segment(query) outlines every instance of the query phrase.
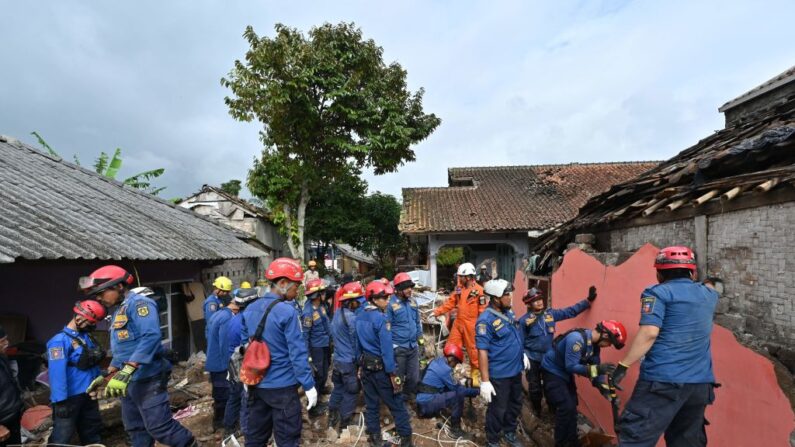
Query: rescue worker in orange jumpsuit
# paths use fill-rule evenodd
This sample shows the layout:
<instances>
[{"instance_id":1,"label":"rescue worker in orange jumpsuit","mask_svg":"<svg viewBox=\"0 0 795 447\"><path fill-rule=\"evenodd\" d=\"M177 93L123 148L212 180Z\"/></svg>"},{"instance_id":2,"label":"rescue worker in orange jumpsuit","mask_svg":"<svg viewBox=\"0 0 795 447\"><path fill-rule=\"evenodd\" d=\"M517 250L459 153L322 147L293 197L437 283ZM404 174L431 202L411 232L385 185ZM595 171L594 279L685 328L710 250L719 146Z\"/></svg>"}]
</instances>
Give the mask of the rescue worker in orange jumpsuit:
<instances>
[{"instance_id":1,"label":"rescue worker in orange jumpsuit","mask_svg":"<svg viewBox=\"0 0 795 447\"><path fill-rule=\"evenodd\" d=\"M457 271L458 283L454 291L443 305L434 310L434 316L438 318L457 308L457 316L452 326L446 346L453 345L462 346L466 349L471 369L472 387L478 387L480 382L480 373L478 367L478 353L475 342L475 327L478 316L488 307L483 288L475 281L476 271L474 265L470 263L465 263L460 265ZM445 324L442 316L440 323Z\"/></svg>"}]
</instances>

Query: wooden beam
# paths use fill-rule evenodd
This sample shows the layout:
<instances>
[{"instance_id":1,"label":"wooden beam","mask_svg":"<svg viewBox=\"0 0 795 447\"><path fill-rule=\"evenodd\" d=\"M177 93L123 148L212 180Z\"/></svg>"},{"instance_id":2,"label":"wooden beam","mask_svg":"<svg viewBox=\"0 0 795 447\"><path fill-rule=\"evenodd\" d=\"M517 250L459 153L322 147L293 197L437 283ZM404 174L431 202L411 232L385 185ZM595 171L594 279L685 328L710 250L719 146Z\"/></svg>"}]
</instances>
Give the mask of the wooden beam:
<instances>
[{"instance_id":1,"label":"wooden beam","mask_svg":"<svg viewBox=\"0 0 795 447\"><path fill-rule=\"evenodd\" d=\"M704 194L693 201L693 206L697 207L701 205L710 200L719 194L720 191L718 189L714 189Z\"/></svg>"},{"instance_id":2,"label":"wooden beam","mask_svg":"<svg viewBox=\"0 0 795 447\"><path fill-rule=\"evenodd\" d=\"M679 199L667 205L666 208L668 212L671 212L677 209L686 203L686 199Z\"/></svg>"},{"instance_id":3,"label":"wooden beam","mask_svg":"<svg viewBox=\"0 0 795 447\"><path fill-rule=\"evenodd\" d=\"M768 180L756 186L754 189L755 192L767 192L779 184L779 180L778 178L774 178L769 180Z\"/></svg>"},{"instance_id":4,"label":"wooden beam","mask_svg":"<svg viewBox=\"0 0 795 447\"><path fill-rule=\"evenodd\" d=\"M666 198L662 198L664 199L661 199L645 210L642 213L643 216L646 217L650 215L667 202L669 200Z\"/></svg>"},{"instance_id":5,"label":"wooden beam","mask_svg":"<svg viewBox=\"0 0 795 447\"><path fill-rule=\"evenodd\" d=\"M740 186L737 186L722 194L720 199L724 202L727 202L733 199L742 193L746 188L745 184Z\"/></svg>"}]
</instances>

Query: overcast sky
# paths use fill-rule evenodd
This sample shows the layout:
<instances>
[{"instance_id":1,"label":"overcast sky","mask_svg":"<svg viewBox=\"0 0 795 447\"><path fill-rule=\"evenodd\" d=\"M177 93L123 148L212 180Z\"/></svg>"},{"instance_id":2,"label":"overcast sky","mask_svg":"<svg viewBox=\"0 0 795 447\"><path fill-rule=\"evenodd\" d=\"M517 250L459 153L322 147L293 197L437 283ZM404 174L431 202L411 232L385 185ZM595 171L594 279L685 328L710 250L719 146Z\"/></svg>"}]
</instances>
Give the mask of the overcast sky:
<instances>
[{"instance_id":1,"label":"overcast sky","mask_svg":"<svg viewBox=\"0 0 795 447\"><path fill-rule=\"evenodd\" d=\"M717 107L795 64L795 4L792 0L746 1L444 1L140 1L0 1L0 132L36 144L30 132L37 129L67 160L75 153L88 165L100 151L122 147L125 161L120 177L160 166L167 170L157 185L169 187L162 195L167 198L189 195L206 183L217 185L232 178L244 180L253 158L259 154L258 125L239 123L229 116L222 99L228 92L218 81L248 49L241 35L249 23L260 34L273 35L273 25L279 22L304 30L324 22L354 21L385 50L386 61L397 61L407 70L410 88L425 87L425 108L443 118L442 124L430 138L416 146L417 161L388 176L367 176L371 188L399 196L401 186L445 186L447 167L666 159L724 125Z\"/></svg>"}]
</instances>

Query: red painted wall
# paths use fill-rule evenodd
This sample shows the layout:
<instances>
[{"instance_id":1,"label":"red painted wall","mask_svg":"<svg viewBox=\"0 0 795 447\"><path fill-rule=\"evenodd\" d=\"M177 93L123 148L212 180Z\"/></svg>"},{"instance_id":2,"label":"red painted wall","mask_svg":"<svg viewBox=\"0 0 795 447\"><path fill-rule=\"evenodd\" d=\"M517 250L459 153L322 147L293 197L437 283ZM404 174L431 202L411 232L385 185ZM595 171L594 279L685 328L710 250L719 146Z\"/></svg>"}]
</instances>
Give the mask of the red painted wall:
<instances>
[{"instance_id":1,"label":"red painted wall","mask_svg":"<svg viewBox=\"0 0 795 447\"><path fill-rule=\"evenodd\" d=\"M715 324L712 337L712 353L716 378L723 386L716 390L716 403L707 409L706 417L711 423L707 428L709 444L717 446L788 446L790 433L795 429L795 416L786 397L778 385L772 364L765 358L738 343L729 330ZM557 330L559 334L573 327L593 328L598 321L605 319L617 319L623 322L629 332L630 344L637 331L640 311L640 294L649 285L657 283L653 263L658 248L648 244L620 266L606 266L580 250L573 250L567 253L561 266L552 277L552 306L557 307L569 306L586 296L589 285L597 285L598 297L592 308L574 319L560 323ZM612 435L613 427L610 405L591 385L585 378L578 377L577 383L580 400L579 411ZM618 392L622 402L627 402L637 379L639 364L633 366L622 385L626 391ZM609 348L602 351L602 361L618 362L623 356L626 346L622 352ZM662 439L657 446L665 445Z\"/></svg>"}]
</instances>

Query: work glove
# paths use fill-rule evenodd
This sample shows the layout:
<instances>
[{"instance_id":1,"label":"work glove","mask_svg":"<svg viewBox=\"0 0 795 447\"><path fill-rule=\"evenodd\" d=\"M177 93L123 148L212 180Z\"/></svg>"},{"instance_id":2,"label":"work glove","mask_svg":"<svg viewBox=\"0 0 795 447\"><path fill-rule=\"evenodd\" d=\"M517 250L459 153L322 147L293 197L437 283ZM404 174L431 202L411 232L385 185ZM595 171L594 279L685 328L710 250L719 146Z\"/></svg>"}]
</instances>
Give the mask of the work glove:
<instances>
[{"instance_id":1,"label":"work glove","mask_svg":"<svg viewBox=\"0 0 795 447\"><path fill-rule=\"evenodd\" d=\"M619 384L625 377L629 366L623 364L623 363L619 362L610 375L609 380L611 381L612 385L620 389Z\"/></svg>"},{"instance_id":2,"label":"work glove","mask_svg":"<svg viewBox=\"0 0 795 447\"><path fill-rule=\"evenodd\" d=\"M446 319L447 317L444 315L440 315L442 316L437 317L438 324L440 325L442 335L445 336L449 335L449 329L447 328Z\"/></svg>"},{"instance_id":3,"label":"work glove","mask_svg":"<svg viewBox=\"0 0 795 447\"><path fill-rule=\"evenodd\" d=\"M99 396L97 390L103 385L108 374L105 370L101 374L94 379L92 381L86 389L86 393L90 396L92 400L96 400Z\"/></svg>"},{"instance_id":4,"label":"work glove","mask_svg":"<svg viewBox=\"0 0 795 447\"><path fill-rule=\"evenodd\" d=\"M394 374L390 376L390 378L394 394L398 394L402 392L403 387L403 383L400 377L401 376L394 375Z\"/></svg>"},{"instance_id":5,"label":"work glove","mask_svg":"<svg viewBox=\"0 0 795 447\"><path fill-rule=\"evenodd\" d=\"M589 377L592 379L604 374L612 374L615 369L616 369L616 365L612 363L602 363L598 365L589 365L588 368Z\"/></svg>"},{"instance_id":6,"label":"work glove","mask_svg":"<svg viewBox=\"0 0 795 447\"><path fill-rule=\"evenodd\" d=\"M306 409L309 410L316 406L318 397L317 389L314 387L313 387L305 392L307 399L308 403Z\"/></svg>"},{"instance_id":7,"label":"work glove","mask_svg":"<svg viewBox=\"0 0 795 447\"><path fill-rule=\"evenodd\" d=\"M587 299L591 304L597 297L597 292L596 287L592 285L589 289Z\"/></svg>"},{"instance_id":8,"label":"work glove","mask_svg":"<svg viewBox=\"0 0 795 447\"><path fill-rule=\"evenodd\" d=\"M52 413L54 417L65 419L69 418L71 415L71 408L66 401L60 401L62 402L52 403Z\"/></svg>"},{"instance_id":9,"label":"work glove","mask_svg":"<svg viewBox=\"0 0 795 447\"><path fill-rule=\"evenodd\" d=\"M527 371L531 370L532 365L530 360L527 354L524 354L523 358L524 364L524 370Z\"/></svg>"},{"instance_id":10,"label":"work glove","mask_svg":"<svg viewBox=\"0 0 795 447\"><path fill-rule=\"evenodd\" d=\"M417 342L419 346L424 346L425 344L425 340L423 336L419 336L421 337L418 337Z\"/></svg>"},{"instance_id":11,"label":"work glove","mask_svg":"<svg viewBox=\"0 0 795 447\"><path fill-rule=\"evenodd\" d=\"M482 381L480 384L480 393L479 391L480 396L485 402L490 404L493 396L496 396L496 392L492 384L488 381Z\"/></svg>"},{"instance_id":12,"label":"work glove","mask_svg":"<svg viewBox=\"0 0 795 447\"><path fill-rule=\"evenodd\" d=\"M130 382L132 376L137 369L138 368L130 364L125 364L123 368L112 377L106 386L104 396L106 397L121 397L126 396L128 383Z\"/></svg>"}]
</instances>

